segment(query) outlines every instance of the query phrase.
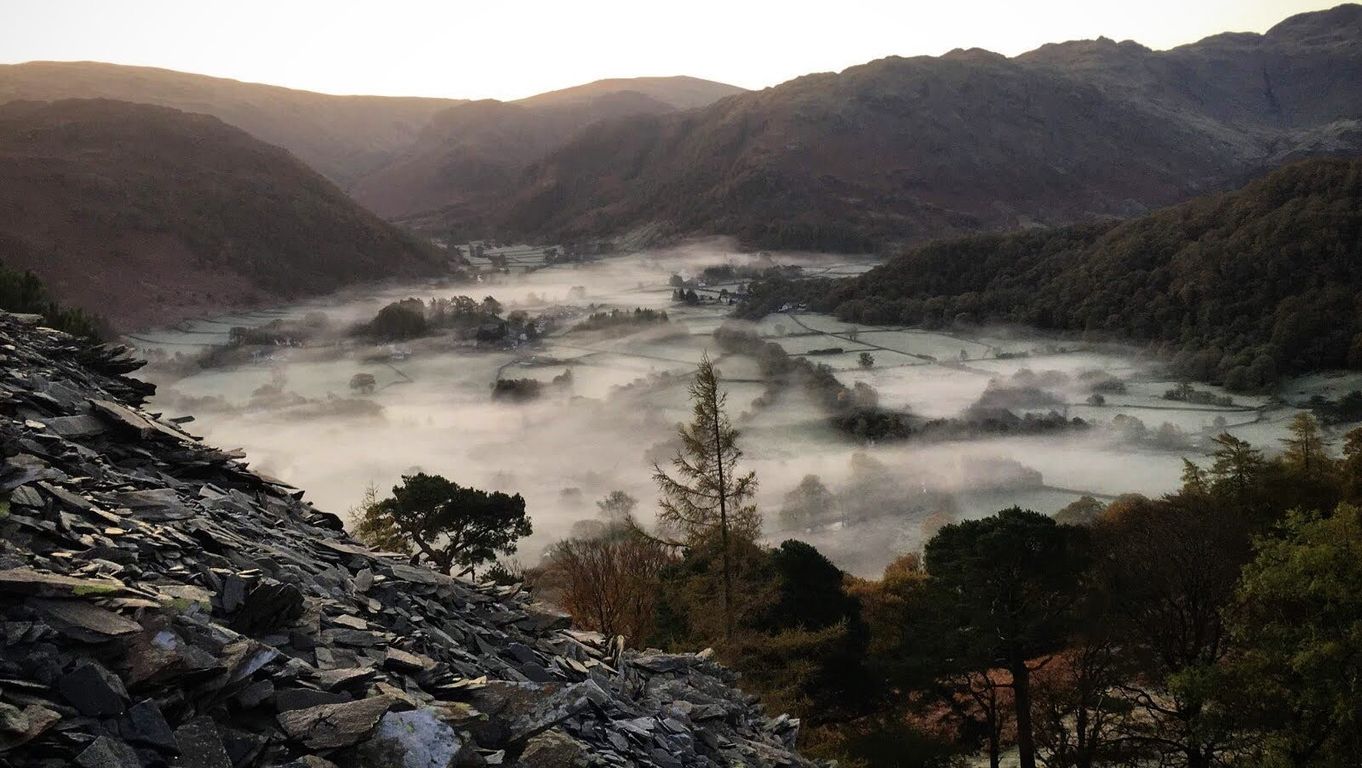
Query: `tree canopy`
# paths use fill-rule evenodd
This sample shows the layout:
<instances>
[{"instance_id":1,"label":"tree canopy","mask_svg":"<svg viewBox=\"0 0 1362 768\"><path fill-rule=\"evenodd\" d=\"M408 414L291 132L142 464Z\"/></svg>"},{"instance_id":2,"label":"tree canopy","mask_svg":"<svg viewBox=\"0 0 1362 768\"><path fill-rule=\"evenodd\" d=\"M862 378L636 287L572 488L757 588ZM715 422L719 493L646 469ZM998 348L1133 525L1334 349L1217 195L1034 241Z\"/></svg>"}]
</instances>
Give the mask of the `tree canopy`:
<instances>
[{"instance_id":1,"label":"tree canopy","mask_svg":"<svg viewBox=\"0 0 1362 768\"><path fill-rule=\"evenodd\" d=\"M414 563L424 561L446 573L452 573L456 567L472 568L495 559L497 555L514 553L519 539L532 534L532 524L525 511L525 501L521 496L462 487L441 476L419 473L403 476L401 484L392 487L392 496L379 499L372 493L358 511L355 530L359 537L372 545L412 554Z\"/></svg>"}]
</instances>

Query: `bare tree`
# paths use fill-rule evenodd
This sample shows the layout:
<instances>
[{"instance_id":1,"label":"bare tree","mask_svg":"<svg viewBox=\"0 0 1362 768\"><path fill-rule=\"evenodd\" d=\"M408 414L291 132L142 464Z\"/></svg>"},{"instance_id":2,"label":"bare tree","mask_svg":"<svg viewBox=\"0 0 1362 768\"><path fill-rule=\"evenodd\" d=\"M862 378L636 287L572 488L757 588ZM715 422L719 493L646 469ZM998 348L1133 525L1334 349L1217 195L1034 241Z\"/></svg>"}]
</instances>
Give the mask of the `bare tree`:
<instances>
[{"instance_id":1,"label":"bare tree","mask_svg":"<svg viewBox=\"0 0 1362 768\"><path fill-rule=\"evenodd\" d=\"M616 524L600 537L566 539L553 546L546 554L543 572L546 585L557 592L557 601L581 626L610 636L623 635L633 640L643 640L651 633L656 606L661 587L660 572L672 559L669 547L639 535L629 526Z\"/></svg>"}]
</instances>

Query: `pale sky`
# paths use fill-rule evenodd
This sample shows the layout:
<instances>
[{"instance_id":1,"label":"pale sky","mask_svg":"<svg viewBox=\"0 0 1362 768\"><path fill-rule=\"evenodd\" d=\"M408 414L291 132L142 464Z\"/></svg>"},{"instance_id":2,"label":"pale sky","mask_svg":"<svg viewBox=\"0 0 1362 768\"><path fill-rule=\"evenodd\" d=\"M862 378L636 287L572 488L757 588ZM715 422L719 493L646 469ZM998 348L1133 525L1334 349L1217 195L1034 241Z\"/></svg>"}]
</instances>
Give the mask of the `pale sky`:
<instances>
[{"instance_id":1,"label":"pale sky","mask_svg":"<svg viewBox=\"0 0 1362 768\"><path fill-rule=\"evenodd\" d=\"M958 47L980 47L1013 56L1047 42L1103 36L1165 49L1224 31L1261 32L1291 14L1336 6L1335 0L943 0L934 3L917 0L577 0L489 0L477 4L454 0L231 0L0 0L0 63L36 60L91 60L152 66L325 92L510 99L608 77L685 74L759 89L809 72L834 71L888 55L937 55Z\"/></svg>"}]
</instances>

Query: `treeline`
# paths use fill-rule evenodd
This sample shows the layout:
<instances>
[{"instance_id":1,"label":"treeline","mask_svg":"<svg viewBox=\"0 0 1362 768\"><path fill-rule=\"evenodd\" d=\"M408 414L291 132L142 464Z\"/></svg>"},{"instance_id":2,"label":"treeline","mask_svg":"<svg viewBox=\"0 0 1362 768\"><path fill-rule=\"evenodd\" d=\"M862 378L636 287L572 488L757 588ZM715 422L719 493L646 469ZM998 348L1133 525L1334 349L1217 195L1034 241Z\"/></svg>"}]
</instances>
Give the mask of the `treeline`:
<instances>
[{"instance_id":1,"label":"treeline","mask_svg":"<svg viewBox=\"0 0 1362 768\"><path fill-rule=\"evenodd\" d=\"M0 309L11 312L41 315L48 326L81 337L97 340L103 335L101 330L102 322L96 317L78 308L63 307L51 297L38 277L31 272L21 272L10 269L0 263Z\"/></svg>"},{"instance_id":2,"label":"treeline","mask_svg":"<svg viewBox=\"0 0 1362 768\"><path fill-rule=\"evenodd\" d=\"M542 568L531 574L534 588L565 605L584 627L627 636L630 645L686 650L710 645L774 711L790 711L803 718L802 749L845 766L951 766L978 755L996 767L1013 754L1022 766L1346 766L1362 756L1362 514L1362 430L1349 434L1342 459L1331 459L1315 420L1304 415L1294 423L1284 454L1272 458L1230 435L1221 435L1206 466L1188 463L1183 488L1161 499L1130 495L1106 505L1087 499L1053 517L1011 507L984 519L945 524L918 553L902 556L877 580L850 578L804 541L761 545L752 528L732 529L726 546L713 528L673 542L641 530L632 520L635 501L618 492L600 503L602 519L551 549ZM715 607L728 578L734 626Z\"/></svg>"},{"instance_id":3,"label":"treeline","mask_svg":"<svg viewBox=\"0 0 1362 768\"><path fill-rule=\"evenodd\" d=\"M787 353L778 343L766 341L755 333L726 326L715 331L714 338L720 350L753 358L758 363L767 388L756 404L760 406L772 404L785 388L796 384L803 387L821 407L835 428L861 442L895 441L916 438L950 440L984 435L1048 433L1089 427L1088 423L1077 417L1070 419L1055 411L1042 414L1028 412L1020 416L985 397L958 418L925 419L905 410L881 407L876 389L862 381L848 387L840 382L831 366ZM818 354L819 349L806 354Z\"/></svg>"},{"instance_id":4,"label":"treeline","mask_svg":"<svg viewBox=\"0 0 1362 768\"><path fill-rule=\"evenodd\" d=\"M351 334L381 341L401 341L447 332L461 339L475 339L480 342L527 341L537 339L542 332L546 321L532 319L524 310L514 310L502 316L504 308L493 296L487 296L480 302L467 296L456 296L449 298L436 298L425 301L413 297L393 302L381 308L372 320L358 324L352 328Z\"/></svg>"},{"instance_id":5,"label":"treeline","mask_svg":"<svg viewBox=\"0 0 1362 768\"><path fill-rule=\"evenodd\" d=\"M669 323L669 318L666 310L656 310L645 308L636 308L631 311L620 309L613 309L608 311L594 312L575 326L573 330L580 330L584 331L610 329L626 326Z\"/></svg>"},{"instance_id":6,"label":"treeline","mask_svg":"<svg viewBox=\"0 0 1362 768\"><path fill-rule=\"evenodd\" d=\"M1362 758L1362 457L1362 429L1351 431L1335 459L1314 417L1303 413L1293 420L1283 453L1272 457L1227 433L1218 436L1208 464L1186 462L1182 488L1162 498L1127 495L1105 505L1088 497L1051 516L1013 507L981 519L942 523L919 552L901 555L877 581L850 577L804 541L762 544L762 514L754 502L758 478L742 467L743 454L714 367L706 357L690 387L693 420L678 427L678 451L668 467L652 466L658 491L657 526L648 529L634 517L638 501L619 491L599 501L600 519L580 523L524 577L537 594L569 609L578 625L639 646L681 650L710 647L773 709L802 717L802 749L852 768L879 766L957 766L980 754L995 768L1014 751L1021 768L1091 768L1095 766L1353 766ZM531 531L522 498L464 489L440 477L406 476L388 501L369 493L356 515L356 534L368 542L452 572L489 562ZM806 478L789 514L803 523L822 516L833 495ZM517 578L503 565L483 574L499 581Z\"/></svg>"},{"instance_id":7,"label":"treeline","mask_svg":"<svg viewBox=\"0 0 1362 768\"><path fill-rule=\"evenodd\" d=\"M1311 160L1282 168L1236 191L1197 199L1130 221L938 242L917 248L860 277L844 281L763 280L752 284L742 313L751 318L775 311L786 303L805 304L848 321L940 327L979 322L1012 322L1045 329L1144 342L1169 355L1180 375L1244 391L1267 390L1282 376L1329 368L1362 367L1362 160Z\"/></svg>"}]
</instances>

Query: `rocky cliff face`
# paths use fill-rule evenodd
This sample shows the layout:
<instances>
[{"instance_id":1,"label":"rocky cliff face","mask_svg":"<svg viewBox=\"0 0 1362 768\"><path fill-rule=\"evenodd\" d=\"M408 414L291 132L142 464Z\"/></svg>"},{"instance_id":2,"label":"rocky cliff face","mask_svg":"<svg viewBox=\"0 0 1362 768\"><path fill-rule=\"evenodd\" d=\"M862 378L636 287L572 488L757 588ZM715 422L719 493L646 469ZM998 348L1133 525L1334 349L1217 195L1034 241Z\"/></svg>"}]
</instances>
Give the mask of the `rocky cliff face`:
<instances>
[{"instance_id":1,"label":"rocky cliff face","mask_svg":"<svg viewBox=\"0 0 1362 768\"><path fill-rule=\"evenodd\" d=\"M92 347L37 325L36 318L0 313L0 765L27 766L243 768L249 766L408 768L490 765L555 766L581 765L724 766L810 765L792 750L798 721L767 717L708 656L621 651L590 634L571 631L566 619L514 588L489 589L441 575L358 545L341 530L340 520L301 501L302 492L250 471L240 455L211 448L137 407L151 387L124 376L138 365L118 350Z\"/></svg>"}]
</instances>

